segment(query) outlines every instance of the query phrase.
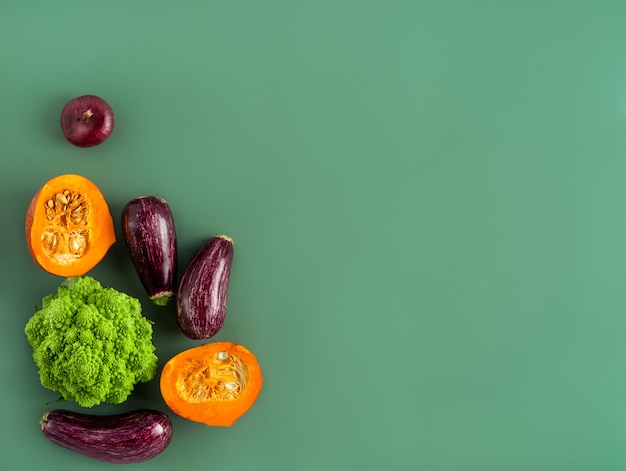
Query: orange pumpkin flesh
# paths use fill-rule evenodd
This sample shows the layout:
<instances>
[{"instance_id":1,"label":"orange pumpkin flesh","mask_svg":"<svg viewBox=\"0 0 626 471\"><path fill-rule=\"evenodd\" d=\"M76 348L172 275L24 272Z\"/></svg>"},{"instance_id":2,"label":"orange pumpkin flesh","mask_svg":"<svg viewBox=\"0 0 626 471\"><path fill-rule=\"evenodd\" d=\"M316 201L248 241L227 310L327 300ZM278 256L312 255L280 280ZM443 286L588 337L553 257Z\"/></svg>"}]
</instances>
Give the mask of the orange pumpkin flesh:
<instances>
[{"instance_id":1,"label":"orange pumpkin flesh","mask_svg":"<svg viewBox=\"0 0 626 471\"><path fill-rule=\"evenodd\" d=\"M25 226L27 247L36 264L51 274L67 277L84 275L99 263L115 240L113 220L106 201L98 187L87 178L73 174L65 174L53 178L46 182L34 196L27 209Z\"/></svg>"},{"instance_id":2,"label":"orange pumpkin flesh","mask_svg":"<svg viewBox=\"0 0 626 471\"><path fill-rule=\"evenodd\" d=\"M254 355L244 346L230 342L213 342L185 350L172 358L165 364L160 377L160 389L164 401L173 412L189 420L212 426L230 426L251 407L259 395L263 381L261 369Z\"/></svg>"}]
</instances>

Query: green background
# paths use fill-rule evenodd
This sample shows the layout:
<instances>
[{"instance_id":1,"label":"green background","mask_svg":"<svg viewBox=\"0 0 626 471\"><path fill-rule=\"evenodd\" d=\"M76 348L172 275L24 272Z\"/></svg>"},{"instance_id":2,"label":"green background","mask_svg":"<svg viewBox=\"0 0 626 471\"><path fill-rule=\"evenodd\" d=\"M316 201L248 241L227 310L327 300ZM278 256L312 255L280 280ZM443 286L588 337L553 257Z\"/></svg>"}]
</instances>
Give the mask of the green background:
<instances>
[{"instance_id":1,"label":"green background","mask_svg":"<svg viewBox=\"0 0 626 471\"><path fill-rule=\"evenodd\" d=\"M181 271L206 237L223 232L233 236L236 245L226 325L214 339L237 341L254 351L262 365L266 382L256 405L231 428L210 428L172 416L176 432L168 450L133 470L207 469L238 470L614 471L626 467L626 2L556 1L396 1L296 0L166 1L4 0L0 7L0 187L3 209L0 248L2 307L0 319L0 468L10 471L110 469L47 442L38 429L38 419L56 394L41 387L22 329L35 306L62 281L34 266L26 250L23 229L25 209L34 193L49 177L76 172L93 180L106 196L117 227L118 241L91 275L142 300L145 315L154 320L159 363L195 344L178 332L171 309L148 305L119 233L120 208L135 195L156 194L169 201L177 222ZM103 96L116 110L116 129L107 143L92 149L73 148L62 136L57 121L64 102L85 92ZM139 386L125 405L96 407L95 414L149 407L166 410L155 381Z\"/></svg>"}]
</instances>

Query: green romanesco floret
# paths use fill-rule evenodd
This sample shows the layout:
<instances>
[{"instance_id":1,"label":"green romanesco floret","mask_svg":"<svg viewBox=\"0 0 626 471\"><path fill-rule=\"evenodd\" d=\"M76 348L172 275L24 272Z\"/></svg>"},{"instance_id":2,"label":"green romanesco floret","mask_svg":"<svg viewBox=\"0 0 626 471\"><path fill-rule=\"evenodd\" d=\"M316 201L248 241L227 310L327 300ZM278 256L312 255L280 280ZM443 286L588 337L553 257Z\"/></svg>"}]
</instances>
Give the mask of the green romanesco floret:
<instances>
[{"instance_id":1,"label":"green romanesco floret","mask_svg":"<svg viewBox=\"0 0 626 471\"><path fill-rule=\"evenodd\" d=\"M104 287L91 276L67 278L56 292L43 298L41 309L36 311L26 324L25 331L29 343L33 349L33 356L43 387L59 392L64 399L74 401L84 407L90 407L103 403L119 404L126 400L138 382L147 382L155 377L157 365L157 359L152 341L152 323L142 315L140 302L135 298L109 287Z\"/></svg>"}]
</instances>

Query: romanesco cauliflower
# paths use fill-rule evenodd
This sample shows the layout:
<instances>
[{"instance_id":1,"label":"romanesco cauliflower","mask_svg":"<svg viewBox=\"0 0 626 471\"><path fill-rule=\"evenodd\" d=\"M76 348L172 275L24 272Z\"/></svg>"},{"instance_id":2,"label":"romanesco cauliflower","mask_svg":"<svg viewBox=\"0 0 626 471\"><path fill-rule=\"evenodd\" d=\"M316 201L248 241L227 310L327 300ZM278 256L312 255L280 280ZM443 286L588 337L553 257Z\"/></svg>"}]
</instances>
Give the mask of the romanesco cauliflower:
<instances>
[{"instance_id":1,"label":"romanesco cauliflower","mask_svg":"<svg viewBox=\"0 0 626 471\"><path fill-rule=\"evenodd\" d=\"M43 298L41 307L28 321L24 331L33 350L33 358L39 370L41 384L48 389L59 392L64 399L74 401L85 407L91 407L104 402L118 404L126 400L138 382L147 382L155 377L157 365L157 359L152 341L152 323L141 314L141 305L137 299L109 287L104 287L90 276L67 278L56 292Z\"/></svg>"}]
</instances>

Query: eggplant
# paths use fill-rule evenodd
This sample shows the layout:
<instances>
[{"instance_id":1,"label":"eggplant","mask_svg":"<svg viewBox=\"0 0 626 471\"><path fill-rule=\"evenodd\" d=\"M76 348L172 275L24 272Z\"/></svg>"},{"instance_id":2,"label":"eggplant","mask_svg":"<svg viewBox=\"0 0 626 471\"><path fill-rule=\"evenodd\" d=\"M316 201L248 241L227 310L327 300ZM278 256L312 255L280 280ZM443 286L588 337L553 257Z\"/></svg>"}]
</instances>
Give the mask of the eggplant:
<instances>
[{"instance_id":1,"label":"eggplant","mask_svg":"<svg viewBox=\"0 0 626 471\"><path fill-rule=\"evenodd\" d=\"M234 252L233 238L222 234L211 238L204 243L186 268L179 283L176 298L176 310L178 324L184 334L191 339L207 339L212 337L222 328L226 314L229 281Z\"/></svg>"},{"instance_id":2,"label":"eggplant","mask_svg":"<svg viewBox=\"0 0 626 471\"><path fill-rule=\"evenodd\" d=\"M171 441L173 429L169 417L164 413L156 410L144 409L113 415L93 415L59 409L45 412L40 421L41 429L45 437L55 444L92 459L104 462L118 464L131 464L149 460L163 452Z\"/></svg>"},{"instance_id":3,"label":"eggplant","mask_svg":"<svg viewBox=\"0 0 626 471\"><path fill-rule=\"evenodd\" d=\"M140 196L129 201L122 210L122 230L124 239L135 269L144 288L155 305L164 306L175 296L175 284L177 280L177 238L173 216L169 205L163 198L155 196Z\"/></svg>"}]
</instances>

